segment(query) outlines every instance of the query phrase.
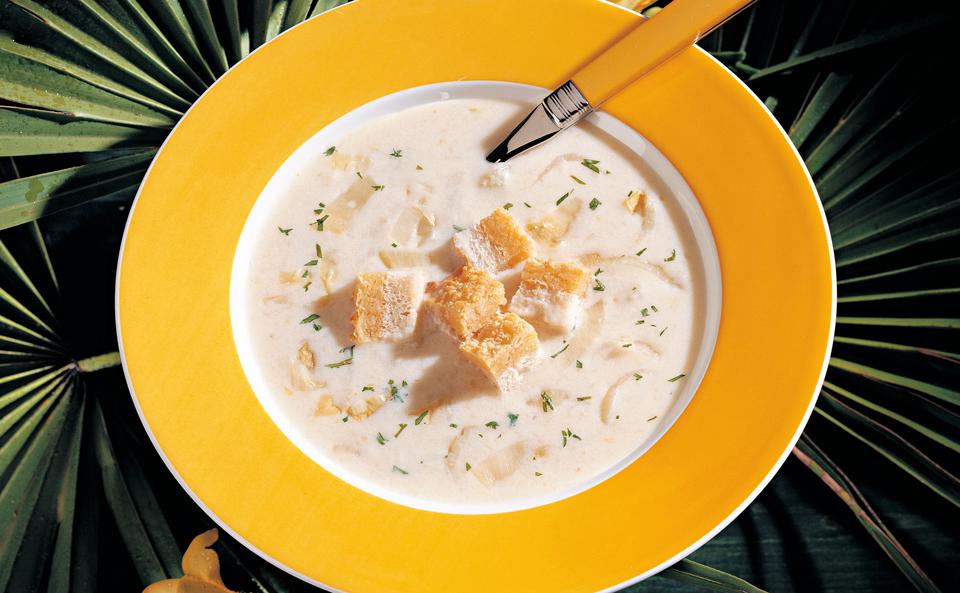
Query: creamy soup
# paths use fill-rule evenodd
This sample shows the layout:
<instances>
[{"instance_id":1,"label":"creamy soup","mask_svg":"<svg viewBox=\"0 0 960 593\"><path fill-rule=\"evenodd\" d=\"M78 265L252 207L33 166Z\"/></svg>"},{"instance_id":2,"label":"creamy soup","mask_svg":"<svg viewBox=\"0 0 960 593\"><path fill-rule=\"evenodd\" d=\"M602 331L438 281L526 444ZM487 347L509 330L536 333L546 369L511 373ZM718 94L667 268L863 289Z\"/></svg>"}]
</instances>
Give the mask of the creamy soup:
<instances>
[{"instance_id":1,"label":"creamy soup","mask_svg":"<svg viewBox=\"0 0 960 593\"><path fill-rule=\"evenodd\" d=\"M684 387L701 339L700 277L691 271L695 248L678 207L631 150L586 123L503 165L487 164L484 153L527 107L491 99L455 99L415 107L367 122L310 156L269 206L269 214L257 228L247 274L245 314L256 365L270 387L269 395L289 422L342 475L418 500L468 504L541 499L590 480L625 458L654 433ZM493 213L519 228L530 253L482 273L504 298L489 305L474 326L451 332L437 310L437 287L468 263L460 252L484 234L477 225ZM506 319L509 311L535 351L500 380L468 353L467 342L479 343L486 319ZM358 294L358 278L403 279L403 297L412 299L395 326L357 344ZM562 294L549 281L541 286L551 298L526 300L516 294L531 261L577 270L577 286Z\"/></svg>"}]
</instances>

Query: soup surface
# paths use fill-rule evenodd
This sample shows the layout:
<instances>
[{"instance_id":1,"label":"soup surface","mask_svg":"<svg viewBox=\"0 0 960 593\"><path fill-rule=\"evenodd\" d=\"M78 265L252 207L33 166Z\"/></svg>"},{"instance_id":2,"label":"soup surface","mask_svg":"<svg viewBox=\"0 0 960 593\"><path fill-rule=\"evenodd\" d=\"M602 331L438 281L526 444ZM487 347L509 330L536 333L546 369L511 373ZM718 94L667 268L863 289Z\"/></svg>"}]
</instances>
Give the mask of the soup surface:
<instances>
[{"instance_id":1,"label":"soup surface","mask_svg":"<svg viewBox=\"0 0 960 593\"><path fill-rule=\"evenodd\" d=\"M648 441L673 405L693 364L700 338L699 276L690 272L695 248L678 207L636 154L586 122L503 165L490 165L483 156L529 106L488 99L455 99L415 107L370 121L311 155L289 179L255 232L245 291L245 319L258 371L268 382L272 399L295 430L319 452L326 465L365 484L422 500L469 504L529 500L555 496L606 471ZM499 209L497 220L512 219L532 253L504 269L487 269L492 283L502 283L504 302L485 315L502 319L512 308L530 332L537 350L499 386L489 369L464 353L464 341L482 339L469 328L459 336L443 325L436 296L437 286L468 263L457 249L484 234L476 225ZM408 327L356 343L357 283L366 274L385 271L406 281L413 302L402 318ZM538 307L523 306L517 294L523 270L533 262L578 271L580 286L564 292L546 281ZM493 344L496 356L513 345Z\"/></svg>"}]
</instances>

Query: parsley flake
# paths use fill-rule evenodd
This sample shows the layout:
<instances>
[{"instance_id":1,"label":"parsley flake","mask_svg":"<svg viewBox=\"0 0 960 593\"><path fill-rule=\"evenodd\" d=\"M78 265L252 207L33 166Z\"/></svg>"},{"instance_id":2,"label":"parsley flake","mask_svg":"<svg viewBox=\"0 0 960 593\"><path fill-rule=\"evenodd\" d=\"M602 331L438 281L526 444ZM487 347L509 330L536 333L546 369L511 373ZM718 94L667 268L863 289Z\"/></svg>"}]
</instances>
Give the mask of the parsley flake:
<instances>
[{"instance_id":1,"label":"parsley flake","mask_svg":"<svg viewBox=\"0 0 960 593\"><path fill-rule=\"evenodd\" d=\"M558 206L564 201L568 198L571 193L572 190L567 192L558 198L555 203Z\"/></svg>"},{"instance_id":2,"label":"parsley flake","mask_svg":"<svg viewBox=\"0 0 960 593\"><path fill-rule=\"evenodd\" d=\"M465 466L466 471L470 471L472 467L470 463L466 461Z\"/></svg>"},{"instance_id":3,"label":"parsley flake","mask_svg":"<svg viewBox=\"0 0 960 593\"><path fill-rule=\"evenodd\" d=\"M671 262L675 260L677 254L675 249L673 249L671 255L663 260L665 262Z\"/></svg>"},{"instance_id":4,"label":"parsley flake","mask_svg":"<svg viewBox=\"0 0 960 593\"><path fill-rule=\"evenodd\" d=\"M685 377L685 374L678 374L678 375L668 380L670 382L675 382L680 379Z\"/></svg>"},{"instance_id":5,"label":"parsley flake","mask_svg":"<svg viewBox=\"0 0 960 593\"><path fill-rule=\"evenodd\" d=\"M505 210L510 210L514 206L513 204L508 202L501 207Z\"/></svg>"},{"instance_id":6,"label":"parsley flake","mask_svg":"<svg viewBox=\"0 0 960 593\"><path fill-rule=\"evenodd\" d=\"M576 360L576 368L580 369L583 368L583 364L580 360Z\"/></svg>"},{"instance_id":7,"label":"parsley flake","mask_svg":"<svg viewBox=\"0 0 960 593\"><path fill-rule=\"evenodd\" d=\"M644 377L639 373L634 373L633 376L636 382L642 379Z\"/></svg>"},{"instance_id":8,"label":"parsley flake","mask_svg":"<svg viewBox=\"0 0 960 593\"><path fill-rule=\"evenodd\" d=\"M514 413L509 413L507 414L509 421L509 423L511 427L516 425L516 423L519 417L519 415Z\"/></svg>"},{"instance_id":9,"label":"parsley flake","mask_svg":"<svg viewBox=\"0 0 960 593\"><path fill-rule=\"evenodd\" d=\"M577 183L581 185L586 185L586 182L573 175L570 175L571 178Z\"/></svg>"},{"instance_id":10,"label":"parsley flake","mask_svg":"<svg viewBox=\"0 0 960 593\"><path fill-rule=\"evenodd\" d=\"M605 290L605 286L604 285L600 280L600 279L595 277L594 282L593 290L596 291L600 292Z\"/></svg>"},{"instance_id":11,"label":"parsley flake","mask_svg":"<svg viewBox=\"0 0 960 593\"><path fill-rule=\"evenodd\" d=\"M379 432L377 432L376 440L380 445L384 445L387 441L387 439Z\"/></svg>"},{"instance_id":12,"label":"parsley flake","mask_svg":"<svg viewBox=\"0 0 960 593\"><path fill-rule=\"evenodd\" d=\"M290 228L284 229L278 226L278 231L284 235L288 237L289 233L294 229Z\"/></svg>"},{"instance_id":13,"label":"parsley flake","mask_svg":"<svg viewBox=\"0 0 960 593\"><path fill-rule=\"evenodd\" d=\"M496 429L499 427L499 423L495 421L490 421L484 425L492 429Z\"/></svg>"},{"instance_id":14,"label":"parsley flake","mask_svg":"<svg viewBox=\"0 0 960 593\"><path fill-rule=\"evenodd\" d=\"M544 412L555 410L554 404L551 396L546 391L542 391L540 395L542 402L542 408Z\"/></svg>"},{"instance_id":15,"label":"parsley flake","mask_svg":"<svg viewBox=\"0 0 960 593\"><path fill-rule=\"evenodd\" d=\"M398 431L394 434L395 438L397 438L403 431L408 425L405 423L401 423L400 422Z\"/></svg>"},{"instance_id":16,"label":"parsley flake","mask_svg":"<svg viewBox=\"0 0 960 593\"><path fill-rule=\"evenodd\" d=\"M600 170L596 165L601 161L590 159L583 159L580 164L594 172L599 174Z\"/></svg>"},{"instance_id":17,"label":"parsley flake","mask_svg":"<svg viewBox=\"0 0 960 593\"><path fill-rule=\"evenodd\" d=\"M395 148L391 151L390 156L392 157L399 158L403 156L402 154L402 150Z\"/></svg>"},{"instance_id":18,"label":"parsley flake","mask_svg":"<svg viewBox=\"0 0 960 593\"><path fill-rule=\"evenodd\" d=\"M300 324L307 324L312 322L320 317L318 314L311 314L305 318L300 321Z\"/></svg>"},{"instance_id":19,"label":"parsley flake","mask_svg":"<svg viewBox=\"0 0 960 593\"><path fill-rule=\"evenodd\" d=\"M599 199L595 197L590 201L588 205L591 211L592 210L596 210L602 203Z\"/></svg>"},{"instance_id":20,"label":"parsley flake","mask_svg":"<svg viewBox=\"0 0 960 593\"><path fill-rule=\"evenodd\" d=\"M576 398L576 400L580 402L585 401L591 400L592 398L592 396L581 396Z\"/></svg>"},{"instance_id":21,"label":"parsley flake","mask_svg":"<svg viewBox=\"0 0 960 593\"><path fill-rule=\"evenodd\" d=\"M426 410L419 415L418 415L414 422L415 425L420 425L428 414L430 410Z\"/></svg>"},{"instance_id":22,"label":"parsley flake","mask_svg":"<svg viewBox=\"0 0 960 593\"><path fill-rule=\"evenodd\" d=\"M645 247L643 248L637 252L636 251L636 256L640 256L648 249Z\"/></svg>"},{"instance_id":23,"label":"parsley flake","mask_svg":"<svg viewBox=\"0 0 960 593\"><path fill-rule=\"evenodd\" d=\"M404 475L408 475L410 473L409 472L395 465L394 464L392 468L394 472L400 473Z\"/></svg>"},{"instance_id":24,"label":"parsley flake","mask_svg":"<svg viewBox=\"0 0 960 593\"><path fill-rule=\"evenodd\" d=\"M332 155L336 151L336 147L335 146L331 146L325 150L323 154L328 157Z\"/></svg>"}]
</instances>

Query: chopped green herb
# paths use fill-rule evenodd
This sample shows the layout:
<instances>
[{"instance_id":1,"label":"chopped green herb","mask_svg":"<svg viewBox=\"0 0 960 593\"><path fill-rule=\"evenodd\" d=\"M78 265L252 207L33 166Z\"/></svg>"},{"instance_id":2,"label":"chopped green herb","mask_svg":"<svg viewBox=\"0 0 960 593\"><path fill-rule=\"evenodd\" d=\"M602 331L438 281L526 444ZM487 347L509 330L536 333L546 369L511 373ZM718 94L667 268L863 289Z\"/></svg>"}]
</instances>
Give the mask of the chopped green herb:
<instances>
[{"instance_id":1,"label":"chopped green herb","mask_svg":"<svg viewBox=\"0 0 960 593\"><path fill-rule=\"evenodd\" d=\"M457 225L452 225L452 229L453 228L455 232L461 232L466 229Z\"/></svg>"},{"instance_id":2,"label":"chopped green herb","mask_svg":"<svg viewBox=\"0 0 960 593\"><path fill-rule=\"evenodd\" d=\"M583 368L583 364L580 360L576 360L576 368L580 369Z\"/></svg>"},{"instance_id":3,"label":"chopped green herb","mask_svg":"<svg viewBox=\"0 0 960 593\"><path fill-rule=\"evenodd\" d=\"M403 156L402 154L402 150L394 148L390 154L391 157L399 158Z\"/></svg>"},{"instance_id":4,"label":"chopped green herb","mask_svg":"<svg viewBox=\"0 0 960 593\"><path fill-rule=\"evenodd\" d=\"M393 242L395 243L391 243L391 246L394 248L398 247L397 243Z\"/></svg>"},{"instance_id":5,"label":"chopped green herb","mask_svg":"<svg viewBox=\"0 0 960 593\"><path fill-rule=\"evenodd\" d=\"M325 215L320 218L316 220L314 224L316 225L317 229L317 231L323 231L324 229L324 223L329 217L329 215Z\"/></svg>"},{"instance_id":6,"label":"chopped green herb","mask_svg":"<svg viewBox=\"0 0 960 593\"><path fill-rule=\"evenodd\" d=\"M557 199L555 203L558 206L569 197L571 191L568 191Z\"/></svg>"},{"instance_id":7,"label":"chopped green herb","mask_svg":"<svg viewBox=\"0 0 960 593\"><path fill-rule=\"evenodd\" d=\"M566 350L569 348L570 344L566 343L563 347L563 348L551 355L549 356L552 358L556 358Z\"/></svg>"},{"instance_id":8,"label":"chopped green herb","mask_svg":"<svg viewBox=\"0 0 960 593\"><path fill-rule=\"evenodd\" d=\"M639 320L635 322L635 325L643 325L645 322L645 320Z\"/></svg>"},{"instance_id":9,"label":"chopped green herb","mask_svg":"<svg viewBox=\"0 0 960 593\"><path fill-rule=\"evenodd\" d=\"M468 461L466 464L465 462L465 467L466 471L470 471L472 467L470 463Z\"/></svg>"},{"instance_id":10,"label":"chopped green herb","mask_svg":"<svg viewBox=\"0 0 960 593\"><path fill-rule=\"evenodd\" d=\"M405 423L401 423L400 422L398 431L394 434L395 438L397 438L403 431L408 425Z\"/></svg>"},{"instance_id":11,"label":"chopped green herb","mask_svg":"<svg viewBox=\"0 0 960 593\"><path fill-rule=\"evenodd\" d=\"M361 179L363 179L363 176L361 172L359 171L355 171L356 175Z\"/></svg>"},{"instance_id":12,"label":"chopped green herb","mask_svg":"<svg viewBox=\"0 0 960 593\"><path fill-rule=\"evenodd\" d=\"M352 365L353 358L351 357L338 362L325 365L328 368L339 368L345 366Z\"/></svg>"},{"instance_id":13,"label":"chopped green herb","mask_svg":"<svg viewBox=\"0 0 960 593\"><path fill-rule=\"evenodd\" d=\"M668 380L670 382L675 382L680 379L685 377L685 374L678 374L678 375Z\"/></svg>"},{"instance_id":14,"label":"chopped green herb","mask_svg":"<svg viewBox=\"0 0 960 593\"><path fill-rule=\"evenodd\" d=\"M306 270L305 269L301 275L302 278L307 278L309 274L310 273Z\"/></svg>"},{"instance_id":15,"label":"chopped green herb","mask_svg":"<svg viewBox=\"0 0 960 593\"><path fill-rule=\"evenodd\" d=\"M595 197L590 201L588 205L591 211L592 210L596 210L601 204L602 206L602 202Z\"/></svg>"},{"instance_id":16,"label":"chopped green herb","mask_svg":"<svg viewBox=\"0 0 960 593\"><path fill-rule=\"evenodd\" d=\"M420 164L416 165L416 170L423 170L423 168Z\"/></svg>"},{"instance_id":17,"label":"chopped green herb","mask_svg":"<svg viewBox=\"0 0 960 593\"><path fill-rule=\"evenodd\" d=\"M514 206L513 204L508 202L502 206L504 210L509 210Z\"/></svg>"},{"instance_id":18,"label":"chopped green herb","mask_svg":"<svg viewBox=\"0 0 960 593\"><path fill-rule=\"evenodd\" d=\"M570 176L573 180L579 184L584 185L586 185L586 182L573 175L570 175Z\"/></svg>"},{"instance_id":19,"label":"chopped green herb","mask_svg":"<svg viewBox=\"0 0 960 593\"><path fill-rule=\"evenodd\" d=\"M312 281L308 281L303 285L303 289L305 292L308 291L308 290L312 283Z\"/></svg>"},{"instance_id":20,"label":"chopped green herb","mask_svg":"<svg viewBox=\"0 0 960 593\"><path fill-rule=\"evenodd\" d=\"M402 380L401 385L401 387L406 387L408 386L408 382L406 380Z\"/></svg>"},{"instance_id":21,"label":"chopped green herb","mask_svg":"<svg viewBox=\"0 0 960 593\"><path fill-rule=\"evenodd\" d=\"M284 229L278 226L277 229L278 227L279 232L286 236L292 231L292 228L290 228Z\"/></svg>"},{"instance_id":22,"label":"chopped green herb","mask_svg":"<svg viewBox=\"0 0 960 593\"><path fill-rule=\"evenodd\" d=\"M516 425L516 423L519 417L519 415L514 413L509 413L507 414L509 421L509 423L511 427Z\"/></svg>"},{"instance_id":23,"label":"chopped green herb","mask_svg":"<svg viewBox=\"0 0 960 593\"><path fill-rule=\"evenodd\" d=\"M393 465L393 471L405 475L409 475L407 474L410 473L395 465Z\"/></svg>"},{"instance_id":24,"label":"chopped green herb","mask_svg":"<svg viewBox=\"0 0 960 593\"><path fill-rule=\"evenodd\" d=\"M457 428L458 426L458 425L454 423L452 423L448 425L452 428Z\"/></svg>"},{"instance_id":25,"label":"chopped green herb","mask_svg":"<svg viewBox=\"0 0 960 593\"><path fill-rule=\"evenodd\" d=\"M555 409L553 401L551 396L545 391L541 392L542 406L543 411L546 412L551 411Z\"/></svg>"},{"instance_id":26,"label":"chopped green herb","mask_svg":"<svg viewBox=\"0 0 960 593\"><path fill-rule=\"evenodd\" d=\"M600 161L598 160L587 159L583 159L580 164L587 168L596 173L599 173L600 171L597 165Z\"/></svg>"},{"instance_id":27,"label":"chopped green herb","mask_svg":"<svg viewBox=\"0 0 960 593\"><path fill-rule=\"evenodd\" d=\"M542 473L538 472L534 472L535 476L539 477L543 475Z\"/></svg>"},{"instance_id":28,"label":"chopped green herb","mask_svg":"<svg viewBox=\"0 0 960 593\"><path fill-rule=\"evenodd\" d=\"M668 327L665 327L659 334L659 336L661 336L667 331Z\"/></svg>"},{"instance_id":29,"label":"chopped green herb","mask_svg":"<svg viewBox=\"0 0 960 593\"><path fill-rule=\"evenodd\" d=\"M339 350L339 353L349 352L350 357L352 358L354 353L355 345L350 345Z\"/></svg>"},{"instance_id":30,"label":"chopped green herb","mask_svg":"<svg viewBox=\"0 0 960 593\"><path fill-rule=\"evenodd\" d=\"M626 343L621 345L622 348L628 348L632 347L633 344L631 343Z\"/></svg>"},{"instance_id":31,"label":"chopped green herb","mask_svg":"<svg viewBox=\"0 0 960 593\"><path fill-rule=\"evenodd\" d=\"M528 208L532 208L532 206L527 202L523 202L524 205Z\"/></svg>"},{"instance_id":32,"label":"chopped green herb","mask_svg":"<svg viewBox=\"0 0 960 593\"><path fill-rule=\"evenodd\" d=\"M646 247L644 248L643 248L637 252L636 253L637 256L641 256L647 249Z\"/></svg>"},{"instance_id":33,"label":"chopped green herb","mask_svg":"<svg viewBox=\"0 0 960 593\"><path fill-rule=\"evenodd\" d=\"M318 314L312 314L300 321L300 324L307 324L312 322L320 317Z\"/></svg>"},{"instance_id":34,"label":"chopped green herb","mask_svg":"<svg viewBox=\"0 0 960 593\"><path fill-rule=\"evenodd\" d=\"M415 420L415 425L420 425L425 418L428 414L430 410L426 410L420 414Z\"/></svg>"},{"instance_id":35,"label":"chopped green herb","mask_svg":"<svg viewBox=\"0 0 960 593\"><path fill-rule=\"evenodd\" d=\"M643 307L640 312L643 317L649 316L649 311L647 307Z\"/></svg>"},{"instance_id":36,"label":"chopped green herb","mask_svg":"<svg viewBox=\"0 0 960 593\"><path fill-rule=\"evenodd\" d=\"M583 440L579 436L575 434L568 428L562 431L562 446L565 448L568 442L568 438L573 438L577 440Z\"/></svg>"},{"instance_id":37,"label":"chopped green herb","mask_svg":"<svg viewBox=\"0 0 960 593\"><path fill-rule=\"evenodd\" d=\"M379 432L377 432L376 440L380 445L384 445L387 441L387 439Z\"/></svg>"},{"instance_id":38,"label":"chopped green herb","mask_svg":"<svg viewBox=\"0 0 960 593\"><path fill-rule=\"evenodd\" d=\"M496 429L499 427L499 423L495 421L490 421L485 424L485 426L490 427L488 428Z\"/></svg>"},{"instance_id":39,"label":"chopped green herb","mask_svg":"<svg viewBox=\"0 0 960 593\"><path fill-rule=\"evenodd\" d=\"M304 266L315 266L318 264L318 260L316 258L305 263Z\"/></svg>"},{"instance_id":40,"label":"chopped green herb","mask_svg":"<svg viewBox=\"0 0 960 593\"><path fill-rule=\"evenodd\" d=\"M318 324L314 323L312 325L314 331L318 332L322 330L322 326Z\"/></svg>"},{"instance_id":41,"label":"chopped green herb","mask_svg":"<svg viewBox=\"0 0 960 593\"><path fill-rule=\"evenodd\" d=\"M316 254L318 259L323 259L323 254L321 246L319 244L315 244L315 248Z\"/></svg>"},{"instance_id":42,"label":"chopped green herb","mask_svg":"<svg viewBox=\"0 0 960 593\"><path fill-rule=\"evenodd\" d=\"M381 191L386 187L383 185L374 185L370 186L372 187L374 191Z\"/></svg>"},{"instance_id":43,"label":"chopped green herb","mask_svg":"<svg viewBox=\"0 0 960 593\"><path fill-rule=\"evenodd\" d=\"M332 155L336 151L336 147L335 146L331 146L325 150L323 154L328 157Z\"/></svg>"},{"instance_id":44,"label":"chopped green herb","mask_svg":"<svg viewBox=\"0 0 960 593\"><path fill-rule=\"evenodd\" d=\"M649 422L654 420L659 417L655 415L647 419L647 422Z\"/></svg>"},{"instance_id":45,"label":"chopped green herb","mask_svg":"<svg viewBox=\"0 0 960 593\"><path fill-rule=\"evenodd\" d=\"M366 392L368 391L372 392L374 391L374 387L371 385L367 385L362 387L361 392Z\"/></svg>"},{"instance_id":46,"label":"chopped green herb","mask_svg":"<svg viewBox=\"0 0 960 593\"><path fill-rule=\"evenodd\" d=\"M668 258L664 258L664 262L671 262L675 260L676 258L676 251L677 250L673 249L671 254Z\"/></svg>"},{"instance_id":47,"label":"chopped green herb","mask_svg":"<svg viewBox=\"0 0 960 593\"><path fill-rule=\"evenodd\" d=\"M576 398L578 402L579 401L581 402L583 401L587 401L592 399L592 396L581 396Z\"/></svg>"},{"instance_id":48,"label":"chopped green herb","mask_svg":"<svg viewBox=\"0 0 960 593\"><path fill-rule=\"evenodd\" d=\"M639 373L634 373L633 376L636 381L638 381L642 379L644 377Z\"/></svg>"},{"instance_id":49,"label":"chopped green herb","mask_svg":"<svg viewBox=\"0 0 960 593\"><path fill-rule=\"evenodd\" d=\"M603 273L603 270L600 268L598 268L594 273L595 276L598 276Z\"/></svg>"},{"instance_id":50,"label":"chopped green herb","mask_svg":"<svg viewBox=\"0 0 960 593\"><path fill-rule=\"evenodd\" d=\"M650 307L653 312L658 312L658 310L656 306L655 305L651 305Z\"/></svg>"},{"instance_id":51,"label":"chopped green herb","mask_svg":"<svg viewBox=\"0 0 960 593\"><path fill-rule=\"evenodd\" d=\"M600 280L599 278L595 278L595 282L593 288L594 291L598 291L598 292L606 290L604 285Z\"/></svg>"}]
</instances>

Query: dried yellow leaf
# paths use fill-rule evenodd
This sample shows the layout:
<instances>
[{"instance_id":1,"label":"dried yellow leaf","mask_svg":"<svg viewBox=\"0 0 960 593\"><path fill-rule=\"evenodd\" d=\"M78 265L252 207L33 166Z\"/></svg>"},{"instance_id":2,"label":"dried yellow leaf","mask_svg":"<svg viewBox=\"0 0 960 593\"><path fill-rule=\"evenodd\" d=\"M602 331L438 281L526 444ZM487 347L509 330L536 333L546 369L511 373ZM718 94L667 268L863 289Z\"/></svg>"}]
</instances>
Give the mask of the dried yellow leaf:
<instances>
[{"instance_id":1,"label":"dried yellow leaf","mask_svg":"<svg viewBox=\"0 0 960 593\"><path fill-rule=\"evenodd\" d=\"M214 528L195 537L184 554L182 560L182 568L185 575L178 579L168 579L156 582L144 589L143 593L236 593L223 584L220 574L220 567L218 555L210 547L218 540L218 531Z\"/></svg>"}]
</instances>

